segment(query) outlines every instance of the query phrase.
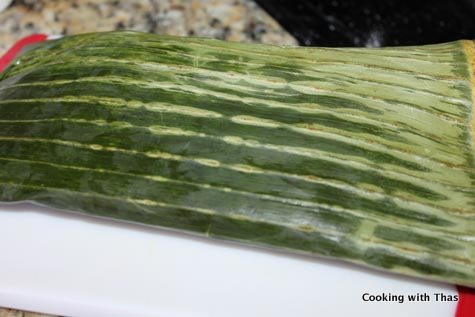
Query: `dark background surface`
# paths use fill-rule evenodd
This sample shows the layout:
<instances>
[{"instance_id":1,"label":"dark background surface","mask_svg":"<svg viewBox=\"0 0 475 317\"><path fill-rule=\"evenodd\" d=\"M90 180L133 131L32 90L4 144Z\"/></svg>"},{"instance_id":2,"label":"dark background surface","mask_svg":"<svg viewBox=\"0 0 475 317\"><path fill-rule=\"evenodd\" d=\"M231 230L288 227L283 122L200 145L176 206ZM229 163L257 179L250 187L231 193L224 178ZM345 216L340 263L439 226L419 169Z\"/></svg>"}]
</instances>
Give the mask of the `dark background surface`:
<instances>
[{"instance_id":1,"label":"dark background surface","mask_svg":"<svg viewBox=\"0 0 475 317\"><path fill-rule=\"evenodd\" d=\"M475 39L475 0L458 0L432 1L382 0L378 1L360 0L347 1L341 0L294 0L290 1L278 0L257 0L257 3L269 13L288 31L298 40L301 45L310 46L366 46L370 47L408 45L431 44L451 41L461 39Z\"/></svg>"}]
</instances>

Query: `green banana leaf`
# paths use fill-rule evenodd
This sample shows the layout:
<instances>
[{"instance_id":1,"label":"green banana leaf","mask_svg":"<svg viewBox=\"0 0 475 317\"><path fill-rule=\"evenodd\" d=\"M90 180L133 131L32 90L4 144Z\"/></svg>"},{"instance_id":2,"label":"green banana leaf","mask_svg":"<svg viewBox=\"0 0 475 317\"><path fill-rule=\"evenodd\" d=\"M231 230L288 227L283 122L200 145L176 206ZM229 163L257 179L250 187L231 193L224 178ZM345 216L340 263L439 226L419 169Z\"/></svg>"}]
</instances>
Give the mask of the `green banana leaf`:
<instances>
[{"instance_id":1,"label":"green banana leaf","mask_svg":"<svg viewBox=\"0 0 475 317\"><path fill-rule=\"evenodd\" d=\"M475 191L473 91L474 42L466 40L436 45L376 49L360 48L304 48L235 43L199 38L185 38L130 32L111 32L78 35L36 44L16 59L0 76L0 202L29 201L67 211L79 212L201 234L206 236L333 258L413 276L475 287Z\"/></svg>"}]
</instances>

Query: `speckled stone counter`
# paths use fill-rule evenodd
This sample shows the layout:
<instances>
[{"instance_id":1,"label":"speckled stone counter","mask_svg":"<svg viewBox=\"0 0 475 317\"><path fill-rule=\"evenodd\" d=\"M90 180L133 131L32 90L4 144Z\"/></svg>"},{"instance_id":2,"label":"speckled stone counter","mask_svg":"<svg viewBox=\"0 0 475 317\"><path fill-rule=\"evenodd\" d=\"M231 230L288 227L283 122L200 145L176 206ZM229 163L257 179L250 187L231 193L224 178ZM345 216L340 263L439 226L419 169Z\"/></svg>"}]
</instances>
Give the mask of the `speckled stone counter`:
<instances>
[{"instance_id":1,"label":"speckled stone counter","mask_svg":"<svg viewBox=\"0 0 475 317\"><path fill-rule=\"evenodd\" d=\"M296 40L285 31L265 12L252 1L248 0L183 0L179 1L167 0L127 0L121 1L103 0L76 0L72 1L60 0L15 0L10 7L0 13L0 56L22 37L35 33L42 33L52 35L66 35L89 32L125 29L171 35L211 37L231 41L252 42L285 45L297 45ZM46 315L0 308L0 317L46 317L51 315Z\"/></svg>"},{"instance_id":2,"label":"speckled stone counter","mask_svg":"<svg viewBox=\"0 0 475 317\"><path fill-rule=\"evenodd\" d=\"M210 37L232 41L253 42L287 45L296 45L296 40L286 32L264 11L252 1L248 0L131 0L118 1L106 0L101 1L97 0L15 0L10 7L0 13L0 54L4 53L13 43L23 37L34 33L57 34L67 35L87 32L126 29L163 34Z\"/></svg>"},{"instance_id":3,"label":"speckled stone counter","mask_svg":"<svg viewBox=\"0 0 475 317\"><path fill-rule=\"evenodd\" d=\"M23 311L11 309L3 308L0 307L0 317L53 317L55 316L43 314L30 312Z\"/></svg>"}]
</instances>

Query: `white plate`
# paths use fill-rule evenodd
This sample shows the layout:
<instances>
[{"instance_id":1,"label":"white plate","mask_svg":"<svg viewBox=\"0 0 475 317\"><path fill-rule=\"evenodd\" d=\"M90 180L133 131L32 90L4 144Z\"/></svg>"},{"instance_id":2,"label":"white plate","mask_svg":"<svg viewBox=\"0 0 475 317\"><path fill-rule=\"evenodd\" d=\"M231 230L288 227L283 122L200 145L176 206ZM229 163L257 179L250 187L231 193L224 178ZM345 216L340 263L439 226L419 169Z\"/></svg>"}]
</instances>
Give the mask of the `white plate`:
<instances>
[{"instance_id":1,"label":"white plate","mask_svg":"<svg viewBox=\"0 0 475 317\"><path fill-rule=\"evenodd\" d=\"M0 306L71 316L237 316L309 317L322 316L453 317L456 302L436 302L433 294L456 295L455 286L379 272L336 261L294 255L206 239L159 229L62 212L27 204L0 205ZM362 300L363 293L404 295L404 302L366 302ZM407 302L407 295L427 292L431 298L430 302Z\"/></svg>"}]
</instances>

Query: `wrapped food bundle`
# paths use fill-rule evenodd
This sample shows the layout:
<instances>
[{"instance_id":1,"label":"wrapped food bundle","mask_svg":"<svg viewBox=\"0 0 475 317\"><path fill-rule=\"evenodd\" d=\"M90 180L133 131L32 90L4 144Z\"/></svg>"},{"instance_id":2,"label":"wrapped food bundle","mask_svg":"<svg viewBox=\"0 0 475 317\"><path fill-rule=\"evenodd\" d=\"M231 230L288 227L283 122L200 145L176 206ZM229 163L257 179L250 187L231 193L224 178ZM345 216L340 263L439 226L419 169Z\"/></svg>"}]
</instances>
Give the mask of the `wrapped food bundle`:
<instances>
[{"instance_id":1,"label":"wrapped food bundle","mask_svg":"<svg viewBox=\"0 0 475 317\"><path fill-rule=\"evenodd\" d=\"M473 66L475 45L471 40L435 45L376 49L358 48L307 48L235 43L199 38L185 38L130 32L111 32L78 35L35 44L21 54L0 76L0 202L30 201L64 210L141 223L251 244L334 258L399 273L475 287L475 188L473 94Z\"/></svg>"}]
</instances>

